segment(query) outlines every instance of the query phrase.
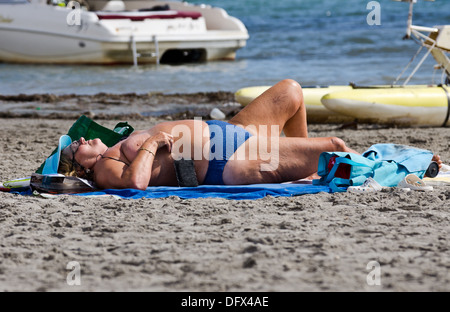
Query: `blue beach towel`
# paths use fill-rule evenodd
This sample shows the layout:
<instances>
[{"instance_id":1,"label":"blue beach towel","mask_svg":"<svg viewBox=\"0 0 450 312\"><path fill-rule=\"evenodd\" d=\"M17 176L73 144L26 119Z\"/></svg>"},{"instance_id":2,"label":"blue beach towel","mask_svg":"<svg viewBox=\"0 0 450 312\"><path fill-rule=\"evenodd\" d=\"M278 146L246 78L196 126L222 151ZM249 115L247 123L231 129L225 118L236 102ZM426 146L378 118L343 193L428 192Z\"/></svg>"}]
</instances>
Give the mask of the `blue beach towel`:
<instances>
[{"instance_id":1,"label":"blue beach towel","mask_svg":"<svg viewBox=\"0 0 450 312\"><path fill-rule=\"evenodd\" d=\"M155 187L149 187L144 191L133 189L110 189L93 192L78 194L75 195L82 196L109 195L114 195L126 199L153 198L165 198L171 196L177 196L183 199L204 198L221 198L237 200L254 199L262 198L266 196L283 197L295 196L307 194L313 194L321 192L331 192L330 188L326 186L317 186L309 184L293 184L264 184L242 185L233 186L225 185L201 185L197 187L165 187L161 186Z\"/></svg>"},{"instance_id":2,"label":"blue beach towel","mask_svg":"<svg viewBox=\"0 0 450 312\"><path fill-rule=\"evenodd\" d=\"M195 187L179 187L175 186L171 187L161 186L149 187L145 190L129 189L114 189L96 190L85 192L64 193L76 196L89 197L99 197L107 195L111 195L125 199L156 198L166 198L172 196L177 196L183 199L204 198L220 198L237 200L254 199L262 198L266 196L283 197L297 196L307 194L313 194L321 192L331 193L331 189L327 186L318 186L303 182L285 183L241 185L202 185ZM48 193L28 186L27 187L13 188L9 192L27 196L33 195L33 189L39 193L43 194ZM49 192L54 196L59 193ZM79 178L70 178L74 180Z\"/></svg>"}]
</instances>

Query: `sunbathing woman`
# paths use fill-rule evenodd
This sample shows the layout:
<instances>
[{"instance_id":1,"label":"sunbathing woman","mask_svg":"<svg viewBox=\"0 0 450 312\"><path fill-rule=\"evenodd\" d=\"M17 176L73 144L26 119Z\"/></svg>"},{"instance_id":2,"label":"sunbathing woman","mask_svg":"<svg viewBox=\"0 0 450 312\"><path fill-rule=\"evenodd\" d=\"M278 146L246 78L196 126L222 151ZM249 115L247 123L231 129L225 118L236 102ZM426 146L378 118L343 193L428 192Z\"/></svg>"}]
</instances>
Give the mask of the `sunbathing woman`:
<instances>
[{"instance_id":1,"label":"sunbathing woman","mask_svg":"<svg viewBox=\"0 0 450 312\"><path fill-rule=\"evenodd\" d=\"M193 160L198 184L233 185L260 183L279 183L313 176L317 171L319 155L325 151L356 152L346 146L343 140L336 137L308 138L306 115L301 86L296 82L288 79L278 83L258 97L227 122L217 121L188 120L163 122L145 131L136 131L126 139L109 148L100 139L75 141L63 150L58 171L63 174L89 178L94 181L99 188L127 188L144 189L150 186L169 186L178 185L174 165L174 159L184 158ZM286 136L279 137L282 131Z\"/></svg>"}]
</instances>

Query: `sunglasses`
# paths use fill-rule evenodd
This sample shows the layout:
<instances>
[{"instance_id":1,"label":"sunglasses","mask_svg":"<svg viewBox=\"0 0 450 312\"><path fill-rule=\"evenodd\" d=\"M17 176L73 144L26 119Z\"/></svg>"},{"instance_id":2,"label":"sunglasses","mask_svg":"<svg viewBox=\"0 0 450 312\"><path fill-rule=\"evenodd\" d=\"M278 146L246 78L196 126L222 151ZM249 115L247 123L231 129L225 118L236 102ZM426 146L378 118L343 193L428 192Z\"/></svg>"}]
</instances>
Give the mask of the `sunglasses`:
<instances>
[{"instance_id":1,"label":"sunglasses","mask_svg":"<svg viewBox=\"0 0 450 312\"><path fill-rule=\"evenodd\" d=\"M78 140L73 142L72 142L70 146L70 149L72 153L72 166L74 169L76 164L78 166L82 168L83 168L75 159L75 155L78 150L80 145L81 145L81 139Z\"/></svg>"}]
</instances>

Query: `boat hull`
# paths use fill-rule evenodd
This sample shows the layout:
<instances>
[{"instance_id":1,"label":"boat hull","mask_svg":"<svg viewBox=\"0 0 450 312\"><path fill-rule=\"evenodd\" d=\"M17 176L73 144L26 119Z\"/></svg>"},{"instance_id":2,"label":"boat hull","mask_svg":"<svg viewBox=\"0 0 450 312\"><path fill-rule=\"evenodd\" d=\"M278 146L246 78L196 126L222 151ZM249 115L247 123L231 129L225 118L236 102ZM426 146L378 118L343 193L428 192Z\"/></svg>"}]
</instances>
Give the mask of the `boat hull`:
<instances>
[{"instance_id":1,"label":"boat hull","mask_svg":"<svg viewBox=\"0 0 450 312\"><path fill-rule=\"evenodd\" d=\"M0 30L0 36L2 44L0 48L0 61L11 63L56 64L134 64L134 56L131 42L127 41L100 41L95 39L41 32L23 32L16 30ZM184 60L208 61L219 60L235 60L236 50L244 45L238 40L227 40L211 42L204 42L200 40L181 41L175 38L174 39L158 42L158 55L156 51L156 43L151 40L136 42L136 52L139 56L137 60L139 64L153 64L158 62L157 56L162 61L168 51L178 51L181 57L191 53L201 54ZM18 35L22 38L20 43L15 39ZM182 62L184 58L179 58L173 62ZM47 43L42 46L42 42ZM218 47L219 43L223 47Z\"/></svg>"},{"instance_id":2,"label":"boat hull","mask_svg":"<svg viewBox=\"0 0 450 312\"><path fill-rule=\"evenodd\" d=\"M410 86L406 87L383 87L361 88L345 91L333 92L323 96L321 100L324 106L330 110L356 119L361 122L365 122L383 124L390 124L410 126L441 126L450 125L448 118L449 108L449 95L446 87L434 86Z\"/></svg>"},{"instance_id":3,"label":"boat hull","mask_svg":"<svg viewBox=\"0 0 450 312\"><path fill-rule=\"evenodd\" d=\"M107 55L102 48L102 43L97 41L83 39L75 37L66 36L60 36L54 33L36 32L0 29L0 38L4 43L0 48L0 60L4 62L17 63L53 63L57 64L74 63L100 63L113 61L113 59L109 59ZM19 43L16 38L19 36L21 39Z\"/></svg>"}]
</instances>

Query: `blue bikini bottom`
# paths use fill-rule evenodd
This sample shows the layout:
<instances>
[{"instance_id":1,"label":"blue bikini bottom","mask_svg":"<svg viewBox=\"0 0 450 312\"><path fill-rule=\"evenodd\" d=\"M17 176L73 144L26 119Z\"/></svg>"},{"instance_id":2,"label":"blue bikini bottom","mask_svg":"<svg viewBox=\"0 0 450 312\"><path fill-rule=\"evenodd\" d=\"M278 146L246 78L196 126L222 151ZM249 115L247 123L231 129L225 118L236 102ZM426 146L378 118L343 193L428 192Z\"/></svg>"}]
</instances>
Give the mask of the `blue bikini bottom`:
<instances>
[{"instance_id":1,"label":"blue bikini bottom","mask_svg":"<svg viewBox=\"0 0 450 312\"><path fill-rule=\"evenodd\" d=\"M208 124L210 133L210 150L209 165L203 184L206 185L224 185L223 176L224 167L229 159L235 152L246 140L253 135L243 128L223 121L215 120L205 122Z\"/></svg>"}]
</instances>

